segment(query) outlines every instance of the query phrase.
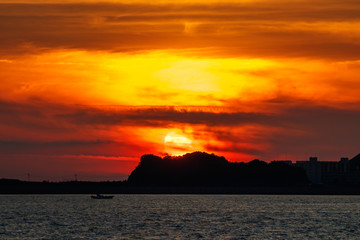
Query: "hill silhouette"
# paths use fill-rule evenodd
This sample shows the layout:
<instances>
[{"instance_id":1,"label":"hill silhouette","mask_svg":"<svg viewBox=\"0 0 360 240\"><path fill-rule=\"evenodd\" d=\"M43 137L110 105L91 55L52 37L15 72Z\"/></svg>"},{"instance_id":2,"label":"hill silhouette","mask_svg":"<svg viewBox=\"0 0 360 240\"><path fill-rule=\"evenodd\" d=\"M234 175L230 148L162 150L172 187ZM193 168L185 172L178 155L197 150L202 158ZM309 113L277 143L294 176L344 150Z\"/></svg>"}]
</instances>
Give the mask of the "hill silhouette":
<instances>
[{"instance_id":1,"label":"hill silhouette","mask_svg":"<svg viewBox=\"0 0 360 240\"><path fill-rule=\"evenodd\" d=\"M143 155L139 164L129 177L127 182L129 185L142 186L287 186L304 185L308 183L304 169L278 162L267 163L256 159L248 163L236 163L228 162L225 158L203 152L194 152L179 156L166 156L162 158L154 155Z\"/></svg>"}]
</instances>

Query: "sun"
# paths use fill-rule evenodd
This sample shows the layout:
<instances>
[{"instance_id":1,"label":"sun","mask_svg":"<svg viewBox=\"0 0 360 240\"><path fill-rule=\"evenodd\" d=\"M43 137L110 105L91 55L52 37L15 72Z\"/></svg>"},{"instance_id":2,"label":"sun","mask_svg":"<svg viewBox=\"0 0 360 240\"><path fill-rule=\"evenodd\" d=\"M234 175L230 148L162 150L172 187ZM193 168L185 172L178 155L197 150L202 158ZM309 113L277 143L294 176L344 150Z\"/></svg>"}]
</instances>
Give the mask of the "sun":
<instances>
[{"instance_id":1,"label":"sun","mask_svg":"<svg viewBox=\"0 0 360 240\"><path fill-rule=\"evenodd\" d=\"M187 147L191 145L192 144L192 140L183 135L172 132L171 132L167 134L164 139L164 143L167 145L169 145L177 147Z\"/></svg>"},{"instance_id":2,"label":"sun","mask_svg":"<svg viewBox=\"0 0 360 240\"><path fill-rule=\"evenodd\" d=\"M193 149L193 140L186 136L175 132L168 132L164 139L164 151L171 155L181 155L185 154Z\"/></svg>"}]
</instances>

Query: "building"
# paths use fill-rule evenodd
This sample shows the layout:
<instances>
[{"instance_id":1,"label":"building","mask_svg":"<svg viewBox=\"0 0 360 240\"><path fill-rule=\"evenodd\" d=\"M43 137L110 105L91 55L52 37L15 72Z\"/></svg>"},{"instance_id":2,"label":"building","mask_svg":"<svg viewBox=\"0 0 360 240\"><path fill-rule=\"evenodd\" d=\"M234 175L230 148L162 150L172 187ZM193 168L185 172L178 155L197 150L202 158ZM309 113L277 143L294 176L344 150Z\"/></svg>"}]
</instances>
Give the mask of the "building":
<instances>
[{"instance_id":1,"label":"building","mask_svg":"<svg viewBox=\"0 0 360 240\"><path fill-rule=\"evenodd\" d=\"M327 161L318 161L317 157L310 157L308 161L297 161L295 165L304 168L308 178L313 184L339 184L348 182L349 168L349 158L341 158L339 162Z\"/></svg>"},{"instance_id":2,"label":"building","mask_svg":"<svg viewBox=\"0 0 360 240\"><path fill-rule=\"evenodd\" d=\"M359 154L353 158L349 161L349 173L347 177L349 183L356 184L360 184L360 154Z\"/></svg>"},{"instance_id":3,"label":"building","mask_svg":"<svg viewBox=\"0 0 360 240\"><path fill-rule=\"evenodd\" d=\"M303 168L304 169L309 180L313 184L331 184L329 185L338 184L360 184L360 154L351 159L343 157L338 162L330 161L318 161L318 157L310 157L308 161L296 161L295 164L290 161L275 161L278 162L284 162L284 163Z\"/></svg>"}]
</instances>

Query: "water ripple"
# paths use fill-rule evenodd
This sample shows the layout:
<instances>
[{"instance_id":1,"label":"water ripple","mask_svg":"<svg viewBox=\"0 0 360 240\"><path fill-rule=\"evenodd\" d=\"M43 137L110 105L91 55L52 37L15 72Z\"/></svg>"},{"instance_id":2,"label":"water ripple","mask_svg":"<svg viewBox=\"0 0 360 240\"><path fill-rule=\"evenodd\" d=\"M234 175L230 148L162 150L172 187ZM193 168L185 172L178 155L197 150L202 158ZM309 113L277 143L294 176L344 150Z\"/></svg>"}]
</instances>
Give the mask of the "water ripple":
<instances>
[{"instance_id":1,"label":"water ripple","mask_svg":"<svg viewBox=\"0 0 360 240\"><path fill-rule=\"evenodd\" d=\"M358 220L360 216L360 196L307 196L243 195L117 195L111 200L92 200L89 196L83 195L1 195L0 200L0 239L275 239L357 239L360 233L358 226Z\"/></svg>"}]
</instances>

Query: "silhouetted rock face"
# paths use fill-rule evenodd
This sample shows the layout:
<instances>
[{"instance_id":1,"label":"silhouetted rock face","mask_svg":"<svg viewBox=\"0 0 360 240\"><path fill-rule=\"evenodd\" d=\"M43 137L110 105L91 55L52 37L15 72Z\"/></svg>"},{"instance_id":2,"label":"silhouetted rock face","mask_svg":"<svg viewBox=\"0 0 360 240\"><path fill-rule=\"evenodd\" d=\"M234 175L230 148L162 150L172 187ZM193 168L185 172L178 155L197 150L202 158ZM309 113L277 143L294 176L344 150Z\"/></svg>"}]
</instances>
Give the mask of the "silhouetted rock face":
<instances>
[{"instance_id":1,"label":"silhouetted rock face","mask_svg":"<svg viewBox=\"0 0 360 240\"><path fill-rule=\"evenodd\" d=\"M215 155L202 152L195 152L176 157L168 156L163 158L153 155L145 155L141 157L140 163L128 178L128 184L132 185L149 186L245 186L272 185L281 186L302 185L307 183L307 179L303 169L291 166L281 163L268 163L258 160L254 160L248 163L230 163L224 157L220 157Z\"/></svg>"}]
</instances>

